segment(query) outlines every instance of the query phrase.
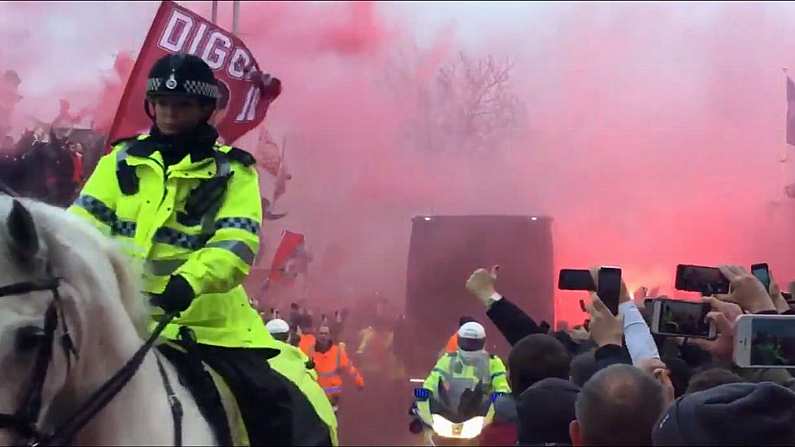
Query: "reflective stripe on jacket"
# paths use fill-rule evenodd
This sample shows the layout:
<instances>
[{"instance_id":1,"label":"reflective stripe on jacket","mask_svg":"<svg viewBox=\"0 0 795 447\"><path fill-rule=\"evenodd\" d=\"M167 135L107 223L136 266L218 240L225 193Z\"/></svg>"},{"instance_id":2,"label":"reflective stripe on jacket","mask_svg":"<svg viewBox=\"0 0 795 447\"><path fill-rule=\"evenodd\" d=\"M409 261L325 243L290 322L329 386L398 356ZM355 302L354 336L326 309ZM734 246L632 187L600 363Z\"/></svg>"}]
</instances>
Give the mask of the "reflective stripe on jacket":
<instances>
[{"instance_id":1,"label":"reflective stripe on jacket","mask_svg":"<svg viewBox=\"0 0 795 447\"><path fill-rule=\"evenodd\" d=\"M163 158L156 149L141 155L139 149L148 136L143 134L134 141L130 140L117 144L110 153L102 157L78 198L68 210L87 220L106 234L118 240L143 271L143 287L146 292L161 293L172 275L181 275L188 281L197 296L192 305L162 333L167 338L176 339L179 326L188 326L196 333L198 343L230 347L258 347L254 333L262 325L260 317L251 306L241 283L249 272L259 245L261 206L259 187L256 170L228 157L231 147L216 144L211 156L195 161L189 156L165 169ZM187 213L186 205L193 190L204 183L228 176L225 192L215 204L199 216ZM122 192L120 164L125 163L137 179L136 190ZM152 326L162 311L154 309Z\"/></svg>"}]
</instances>

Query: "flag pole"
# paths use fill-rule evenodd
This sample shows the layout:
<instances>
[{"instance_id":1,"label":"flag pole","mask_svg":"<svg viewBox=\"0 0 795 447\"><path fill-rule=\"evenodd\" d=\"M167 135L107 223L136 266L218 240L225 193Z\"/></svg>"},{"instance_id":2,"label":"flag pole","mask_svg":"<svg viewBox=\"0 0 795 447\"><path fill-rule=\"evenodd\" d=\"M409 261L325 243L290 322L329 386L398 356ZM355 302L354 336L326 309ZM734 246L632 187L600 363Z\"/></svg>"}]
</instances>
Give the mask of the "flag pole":
<instances>
[{"instance_id":1,"label":"flag pole","mask_svg":"<svg viewBox=\"0 0 795 447\"><path fill-rule=\"evenodd\" d=\"M285 161L286 151L287 140L286 135L284 135L282 141L283 139L283 143L281 148L280 161L280 170Z\"/></svg>"},{"instance_id":2,"label":"flag pole","mask_svg":"<svg viewBox=\"0 0 795 447\"><path fill-rule=\"evenodd\" d=\"M237 36L239 31L239 22L240 4L240 0L233 0L233 16L232 31L233 35Z\"/></svg>"},{"instance_id":3,"label":"flag pole","mask_svg":"<svg viewBox=\"0 0 795 447\"><path fill-rule=\"evenodd\" d=\"M789 159L789 150L787 142L783 146L783 151L779 153L778 161L779 163L779 177L780 177L778 194L786 197L785 190L787 180L786 179L786 170ZM789 91L789 79L787 67L782 67L782 70L785 76L785 88ZM787 108L785 111L785 116L787 116L789 112L789 97L788 99ZM786 135L789 125L788 120L785 130L785 135Z\"/></svg>"}]
</instances>

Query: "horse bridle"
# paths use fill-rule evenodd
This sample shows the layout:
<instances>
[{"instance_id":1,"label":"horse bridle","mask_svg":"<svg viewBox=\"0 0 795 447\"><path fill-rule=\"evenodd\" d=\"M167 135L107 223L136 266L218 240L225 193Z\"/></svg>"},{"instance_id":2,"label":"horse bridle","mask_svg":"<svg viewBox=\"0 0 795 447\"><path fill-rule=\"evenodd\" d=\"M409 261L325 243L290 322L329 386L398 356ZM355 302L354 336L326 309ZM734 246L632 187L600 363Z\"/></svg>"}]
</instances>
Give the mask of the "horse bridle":
<instances>
[{"instance_id":1,"label":"horse bridle","mask_svg":"<svg viewBox=\"0 0 795 447\"><path fill-rule=\"evenodd\" d=\"M8 429L12 430L32 444L36 444L43 438L37 426L41 410L43 389L52 358L55 335L60 315L64 331L61 337L61 344L68 361L68 368L71 368L71 357L78 355L64 318L58 289L60 281L56 277L39 282L22 282L0 287L0 298L19 295L37 291L50 291L53 295L53 299L45 313L43 336L36 355L31 377L26 389L22 406L13 414L0 413L0 429Z\"/></svg>"},{"instance_id":2,"label":"horse bridle","mask_svg":"<svg viewBox=\"0 0 795 447\"><path fill-rule=\"evenodd\" d=\"M58 290L60 278L50 278L39 282L34 281L17 283L0 288L0 298L24 294L37 291L50 291L54 296L45 313L43 339L36 356L30 382L28 384L22 406L13 414L0 413L0 430L12 430L24 440L28 446L66 445L70 443L74 436L78 432L116 396L136 373L144 359L168 324L176 317L177 313L169 313L164 316L144 344L134 354L126 364L93 393L76 411L51 433L43 433L38 426L41 414L43 388L52 358L56 332L60 318L63 328L61 344L67 359L67 372L71 367L71 357L79 358L71 337L63 313L61 298ZM159 363L162 375L164 371Z\"/></svg>"}]
</instances>

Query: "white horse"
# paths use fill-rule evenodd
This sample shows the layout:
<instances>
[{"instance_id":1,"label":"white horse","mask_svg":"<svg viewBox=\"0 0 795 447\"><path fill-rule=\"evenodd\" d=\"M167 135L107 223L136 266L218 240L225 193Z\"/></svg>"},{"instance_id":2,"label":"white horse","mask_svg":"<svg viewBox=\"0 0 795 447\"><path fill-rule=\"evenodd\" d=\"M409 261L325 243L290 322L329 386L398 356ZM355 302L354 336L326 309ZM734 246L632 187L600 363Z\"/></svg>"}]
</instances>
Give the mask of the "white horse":
<instances>
[{"instance_id":1,"label":"white horse","mask_svg":"<svg viewBox=\"0 0 795 447\"><path fill-rule=\"evenodd\" d=\"M62 210L36 202L0 196L0 353L0 443L6 445L35 440L35 433L49 434L68 421L96 390L125 365L145 342L146 300L139 293L138 276L113 242L85 223ZM75 434L71 442L78 445L170 445L174 443L175 424L171 405L154 351L149 351L132 379ZM200 412L190 392L180 385L175 369L163 358L166 374L183 411L182 428L183 444L218 445L211 428ZM73 342L74 352L62 343L68 336ZM36 397L38 389L41 393L39 406ZM47 322L53 329L48 337Z\"/></svg>"}]
</instances>

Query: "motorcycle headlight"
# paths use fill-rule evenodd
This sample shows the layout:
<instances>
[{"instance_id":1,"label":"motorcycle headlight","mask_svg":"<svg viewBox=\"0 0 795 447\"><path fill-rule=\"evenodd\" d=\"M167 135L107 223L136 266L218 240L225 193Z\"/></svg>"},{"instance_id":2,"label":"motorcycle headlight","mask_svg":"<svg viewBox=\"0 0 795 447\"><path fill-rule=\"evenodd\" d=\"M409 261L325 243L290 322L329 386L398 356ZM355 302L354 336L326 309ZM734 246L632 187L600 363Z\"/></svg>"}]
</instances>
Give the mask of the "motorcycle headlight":
<instances>
[{"instance_id":1,"label":"motorcycle headlight","mask_svg":"<svg viewBox=\"0 0 795 447\"><path fill-rule=\"evenodd\" d=\"M465 439L472 439L480 435L483 429L485 422L485 418L481 416L475 417L462 423L454 423L439 415L433 413L433 429L436 434L442 437L448 438Z\"/></svg>"},{"instance_id":2,"label":"motorcycle headlight","mask_svg":"<svg viewBox=\"0 0 795 447\"><path fill-rule=\"evenodd\" d=\"M441 416L437 414L432 414L433 426L433 431L438 435L444 437L453 438L453 423Z\"/></svg>"},{"instance_id":3,"label":"motorcycle headlight","mask_svg":"<svg viewBox=\"0 0 795 447\"><path fill-rule=\"evenodd\" d=\"M460 437L466 439L472 439L480 435L484 427L485 421L485 417L478 416L464 422L461 432Z\"/></svg>"}]
</instances>

